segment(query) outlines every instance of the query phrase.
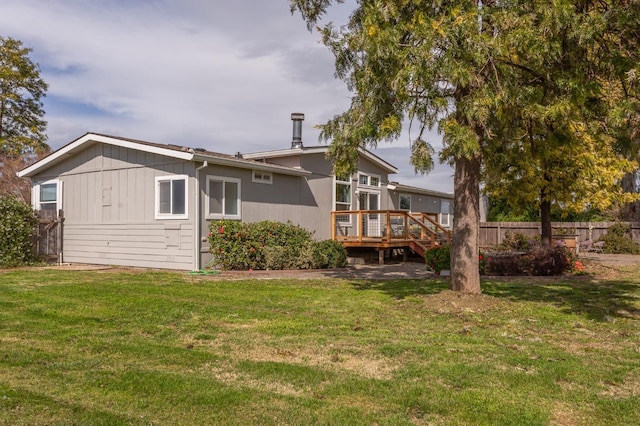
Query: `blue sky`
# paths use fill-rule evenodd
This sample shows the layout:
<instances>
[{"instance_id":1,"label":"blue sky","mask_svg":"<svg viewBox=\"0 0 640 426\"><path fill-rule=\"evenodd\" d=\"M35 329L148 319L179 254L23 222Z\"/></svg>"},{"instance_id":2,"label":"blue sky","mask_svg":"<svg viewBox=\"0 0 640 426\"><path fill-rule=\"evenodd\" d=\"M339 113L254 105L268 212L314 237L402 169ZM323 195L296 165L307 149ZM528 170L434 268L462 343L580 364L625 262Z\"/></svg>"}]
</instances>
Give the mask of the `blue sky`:
<instances>
[{"instance_id":1,"label":"blue sky","mask_svg":"<svg viewBox=\"0 0 640 426\"><path fill-rule=\"evenodd\" d=\"M49 85L45 106L50 146L55 149L90 131L163 143L181 144L229 154L287 148L291 142L290 112L304 112L303 141L307 146L318 145L318 132L314 127L348 108L350 95L342 81L335 79L333 57L319 41L318 32L309 32L299 14L291 15L288 0L100 0L21 0L4 3L0 15L1 35L18 39L33 50L31 58L40 64L42 77ZM394 144L382 143L373 151L401 169L393 179L406 184L447 192L453 191L453 170L447 166L439 166L427 176L416 176L408 162L410 134L405 133ZM338 24L345 21L350 11L347 4L334 9L330 18ZM441 138L433 132L428 138L438 147Z\"/></svg>"}]
</instances>

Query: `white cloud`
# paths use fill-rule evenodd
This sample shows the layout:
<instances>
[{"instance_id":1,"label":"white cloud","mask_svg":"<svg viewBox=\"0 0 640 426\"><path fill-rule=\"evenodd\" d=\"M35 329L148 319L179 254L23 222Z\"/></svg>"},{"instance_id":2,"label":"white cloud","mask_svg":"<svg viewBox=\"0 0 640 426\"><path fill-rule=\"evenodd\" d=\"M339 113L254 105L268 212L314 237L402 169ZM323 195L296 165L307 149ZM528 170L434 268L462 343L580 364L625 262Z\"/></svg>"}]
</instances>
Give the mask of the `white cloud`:
<instances>
[{"instance_id":1,"label":"white cloud","mask_svg":"<svg viewBox=\"0 0 640 426\"><path fill-rule=\"evenodd\" d=\"M20 40L34 50L32 56L41 66L43 79L50 85L45 105L49 142L56 149L88 131L105 133L166 143L183 143L228 153L276 149L288 146L291 140L290 112L305 112L303 138L306 144L316 145L319 132L313 127L348 108L350 96L343 82L334 79L333 57L318 41L320 34L308 32L300 14L290 15L288 0L239 0L229 1L185 0L103 1L67 0L60 2L45 0L22 0L3 6L0 21L3 34ZM393 145L381 144L377 153L401 169L398 179L405 183L445 191L452 191L451 172L438 169L426 178L415 178L408 161L408 136ZM344 19L349 13L348 4L338 8L333 18Z\"/></svg>"}]
</instances>

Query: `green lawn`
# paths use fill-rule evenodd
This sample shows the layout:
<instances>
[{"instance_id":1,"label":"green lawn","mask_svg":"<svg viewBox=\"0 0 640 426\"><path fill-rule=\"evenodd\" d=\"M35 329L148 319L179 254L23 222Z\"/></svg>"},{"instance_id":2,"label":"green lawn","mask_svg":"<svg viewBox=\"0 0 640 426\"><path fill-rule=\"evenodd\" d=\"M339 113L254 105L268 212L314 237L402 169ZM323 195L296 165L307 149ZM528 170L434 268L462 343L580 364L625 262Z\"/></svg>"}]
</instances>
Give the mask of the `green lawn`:
<instances>
[{"instance_id":1,"label":"green lawn","mask_svg":"<svg viewBox=\"0 0 640 426\"><path fill-rule=\"evenodd\" d=\"M175 273L121 273L90 271L18 270L0 274L0 424L177 425L205 424L268 425L351 424L378 425L429 424L546 425L640 424L640 269L635 268L610 279L485 279L483 296L460 297L447 291L444 281L393 281L301 280L223 281Z\"/></svg>"}]
</instances>

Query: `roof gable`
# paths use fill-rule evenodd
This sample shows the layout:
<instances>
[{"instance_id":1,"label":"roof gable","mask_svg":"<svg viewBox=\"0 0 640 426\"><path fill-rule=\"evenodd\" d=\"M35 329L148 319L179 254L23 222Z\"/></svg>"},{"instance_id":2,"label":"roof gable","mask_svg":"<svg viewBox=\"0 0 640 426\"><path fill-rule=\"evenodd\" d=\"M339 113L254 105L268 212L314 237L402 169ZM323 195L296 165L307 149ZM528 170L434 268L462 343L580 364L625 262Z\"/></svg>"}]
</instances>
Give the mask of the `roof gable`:
<instances>
[{"instance_id":1,"label":"roof gable","mask_svg":"<svg viewBox=\"0 0 640 426\"><path fill-rule=\"evenodd\" d=\"M306 175L311 173L305 170L270 164L205 150L176 145L167 145L150 142L95 133L86 133L86 134L62 147L40 160L18 172L18 177L31 177L43 171L52 166L62 162L95 143L102 143L136 150L188 161L197 161L248 169L254 169L292 175Z\"/></svg>"},{"instance_id":2,"label":"roof gable","mask_svg":"<svg viewBox=\"0 0 640 426\"><path fill-rule=\"evenodd\" d=\"M316 146L312 147L293 148L243 154L243 158L258 160L273 158L320 153L326 154L328 151L328 146ZM390 173L398 173L399 169L366 149L358 148L360 155Z\"/></svg>"}]
</instances>

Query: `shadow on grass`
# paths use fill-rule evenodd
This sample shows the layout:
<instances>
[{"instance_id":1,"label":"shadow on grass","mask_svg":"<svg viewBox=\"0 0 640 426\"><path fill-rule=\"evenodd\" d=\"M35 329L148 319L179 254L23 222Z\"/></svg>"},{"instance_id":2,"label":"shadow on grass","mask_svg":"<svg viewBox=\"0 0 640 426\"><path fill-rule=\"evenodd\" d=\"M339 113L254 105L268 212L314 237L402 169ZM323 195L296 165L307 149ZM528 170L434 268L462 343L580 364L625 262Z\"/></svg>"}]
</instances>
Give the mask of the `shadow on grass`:
<instances>
[{"instance_id":1,"label":"shadow on grass","mask_svg":"<svg viewBox=\"0 0 640 426\"><path fill-rule=\"evenodd\" d=\"M54 418L58 417L62 420L58 423L63 425L64 419L73 418L75 424L124 424L131 425L146 424L139 419L108 411L88 407L81 404L74 404L63 398L54 398L47 395L20 388L10 388L0 383L0 391L3 395L0 404L3 413L0 417L0 423L5 419L9 425L9 421L24 424L17 419L32 418L42 420L43 412ZM16 414L12 421L12 413Z\"/></svg>"},{"instance_id":2,"label":"shadow on grass","mask_svg":"<svg viewBox=\"0 0 640 426\"><path fill-rule=\"evenodd\" d=\"M380 291L385 293L396 299L400 299L412 296L436 294L449 288L448 283L442 280L424 279L400 279L402 280L364 281L357 281L349 283L357 290L369 290Z\"/></svg>"},{"instance_id":3,"label":"shadow on grass","mask_svg":"<svg viewBox=\"0 0 640 426\"><path fill-rule=\"evenodd\" d=\"M495 297L508 299L512 301L529 301L552 304L565 312L582 315L597 321L607 321L615 317L620 317L640 319L640 284L636 281L628 279L604 280L597 280L589 278L577 280L573 279L538 279L534 278L528 279L498 281L489 279L483 284L483 293Z\"/></svg>"},{"instance_id":4,"label":"shadow on grass","mask_svg":"<svg viewBox=\"0 0 640 426\"><path fill-rule=\"evenodd\" d=\"M587 277L574 278L550 277L521 277L505 278L483 277L482 288L484 295L516 302L536 302L554 305L564 312L582 315L597 321L608 321L615 317L640 319L640 283L633 279L599 280ZM395 298L435 294L448 289L448 283L442 280L391 280L389 281L355 281L350 283L355 289L366 291L381 291Z\"/></svg>"}]
</instances>

